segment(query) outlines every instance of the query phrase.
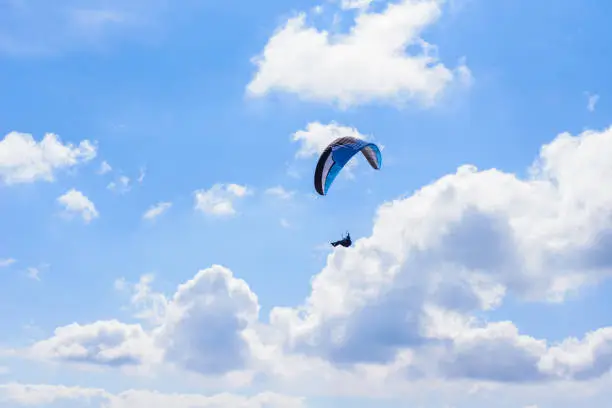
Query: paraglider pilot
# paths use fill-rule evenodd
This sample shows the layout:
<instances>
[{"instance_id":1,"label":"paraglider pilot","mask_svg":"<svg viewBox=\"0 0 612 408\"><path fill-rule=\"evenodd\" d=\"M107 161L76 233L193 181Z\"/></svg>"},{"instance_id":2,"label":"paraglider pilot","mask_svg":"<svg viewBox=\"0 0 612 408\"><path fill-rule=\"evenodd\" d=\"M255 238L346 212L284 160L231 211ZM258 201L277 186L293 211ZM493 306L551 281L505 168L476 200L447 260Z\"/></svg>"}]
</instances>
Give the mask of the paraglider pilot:
<instances>
[{"instance_id":1,"label":"paraglider pilot","mask_svg":"<svg viewBox=\"0 0 612 408\"><path fill-rule=\"evenodd\" d=\"M332 242L331 245L334 247L340 245L344 247L350 247L352 244L351 237L350 239L350 235L347 231L347 235L342 239L341 240Z\"/></svg>"}]
</instances>

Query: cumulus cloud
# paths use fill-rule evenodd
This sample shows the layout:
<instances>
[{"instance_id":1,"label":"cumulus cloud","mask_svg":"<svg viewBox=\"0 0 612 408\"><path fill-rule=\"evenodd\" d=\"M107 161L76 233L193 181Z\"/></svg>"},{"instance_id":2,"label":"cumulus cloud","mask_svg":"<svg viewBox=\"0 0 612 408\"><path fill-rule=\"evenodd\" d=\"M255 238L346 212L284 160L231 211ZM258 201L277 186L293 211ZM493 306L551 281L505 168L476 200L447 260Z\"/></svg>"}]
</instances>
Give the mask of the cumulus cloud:
<instances>
[{"instance_id":1,"label":"cumulus cloud","mask_svg":"<svg viewBox=\"0 0 612 408\"><path fill-rule=\"evenodd\" d=\"M169 202L161 202L157 204L152 206L143 214L143 218L148 220L152 220L160 216L165 212L169 210L173 203Z\"/></svg>"},{"instance_id":2,"label":"cumulus cloud","mask_svg":"<svg viewBox=\"0 0 612 408\"><path fill-rule=\"evenodd\" d=\"M63 144L58 136L48 132L41 141L37 142L30 134L15 132L10 132L0 142L0 180L6 184L31 183L39 180L50 182L54 181L57 171L67 169L92 160L96 155L97 147L88 140L81 141L77 147L69 143Z\"/></svg>"},{"instance_id":3,"label":"cumulus cloud","mask_svg":"<svg viewBox=\"0 0 612 408\"><path fill-rule=\"evenodd\" d=\"M158 336L166 351L166 359L175 363L186 369L201 373L224 374L230 371L242 369L247 366L250 356L249 344L247 340L245 330L257 320L259 311L258 299L244 280L234 278L231 271L226 268L216 265L208 269L202 270L192 279L179 287L168 306L166 318Z\"/></svg>"},{"instance_id":4,"label":"cumulus cloud","mask_svg":"<svg viewBox=\"0 0 612 408\"><path fill-rule=\"evenodd\" d=\"M539 360L547 353L547 346L545 341L535 339L529 336L519 334L518 329L510 322L500 322L487 325L483 327L469 328L452 337L453 341L452 350L441 359L441 367L442 374L450 378L469 379L484 381L524 383L531 383L540 381L546 378L545 373L541 372L538 367Z\"/></svg>"},{"instance_id":5,"label":"cumulus cloud","mask_svg":"<svg viewBox=\"0 0 612 408\"><path fill-rule=\"evenodd\" d=\"M470 79L469 69L462 63L454 72L439 61L435 47L420 38L421 32L436 22L442 13L440 0L405 0L395 3L389 3L383 12L364 11L357 15L349 33L334 35L307 25L305 13L292 18L271 37L260 55L253 60L257 67L257 72L247 88L248 93L255 96L262 96L274 91L290 92L308 100L336 102L345 107L377 100L386 101L399 101L414 99L426 104L432 104L452 82L458 79ZM342 4L347 8L367 6L367 1L346 1ZM419 49L409 53L408 47Z\"/></svg>"},{"instance_id":6,"label":"cumulus cloud","mask_svg":"<svg viewBox=\"0 0 612 408\"><path fill-rule=\"evenodd\" d=\"M600 377L610 372L612 365L612 327L597 329L587 334L583 340L573 338L569 338L565 340L558 345L552 347L539 363L539 368L550 374L564 379L587 380Z\"/></svg>"},{"instance_id":7,"label":"cumulus cloud","mask_svg":"<svg viewBox=\"0 0 612 408\"><path fill-rule=\"evenodd\" d=\"M58 203L64 207L64 213L68 215L80 215L86 224L87 223L100 216L93 202L81 192L75 189L71 189L57 199Z\"/></svg>"},{"instance_id":8,"label":"cumulus cloud","mask_svg":"<svg viewBox=\"0 0 612 408\"><path fill-rule=\"evenodd\" d=\"M251 190L244 186L236 184L216 184L207 190L198 190L194 192L195 200L195 209L211 215L222 216L227 216L237 214L234 205L236 200L251 194Z\"/></svg>"},{"instance_id":9,"label":"cumulus cloud","mask_svg":"<svg viewBox=\"0 0 612 408\"><path fill-rule=\"evenodd\" d=\"M128 290L132 292L131 302L136 311L135 316L153 324L154 330L145 332L141 325L129 325L114 321L103 321L88 325L74 324L58 328L52 338L38 342L31 349L32 355L44 359L56 359L70 362L100 364L115 366L159 363L162 358L166 362L197 373L208 375L220 375L246 368L251 357L250 346L248 340L248 331L258 318L259 306L257 297L243 280L235 278L230 270L221 266L214 265L210 268L199 271L194 278L179 286L174 296L168 298L151 290L152 276L146 274L137 285L129 285L123 280L116 281L115 287L120 290Z\"/></svg>"},{"instance_id":10,"label":"cumulus cloud","mask_svg":"<svg viewBox=\"0 0 612 408\"><path fill-rule=\"evenodd\" d=\"M234 395L227 393L213 395L191 394L167 394L155 391L132 389L117 393L111 393L105 390L97 388L72 387L59 385L27 384L14 382L0 385L0 403L23 406L36 406L73 401L83 404L97 403L90 406L97 406L107 408L159 408L163 407L182 408L237 408L306 408L303 398L287 396L269 392L256 394L252 396Z\"/></svg>"},{"instance_id":11,"label":"cumulus cloud","mask_svg":"<svg viewBox=\"0 0 612 408\"><path fill-rule=\"evenodd\" d=\"M72 324L55 329L53 337L35 343L30 349L32 357L49 360L56 360L77 363L113 366L136 365L154 362L159 358L158 351L155 347L150 336L144 331L140 325L122 323L115 320L101 321L86 325Z\"/></svg>"}]
</instances>

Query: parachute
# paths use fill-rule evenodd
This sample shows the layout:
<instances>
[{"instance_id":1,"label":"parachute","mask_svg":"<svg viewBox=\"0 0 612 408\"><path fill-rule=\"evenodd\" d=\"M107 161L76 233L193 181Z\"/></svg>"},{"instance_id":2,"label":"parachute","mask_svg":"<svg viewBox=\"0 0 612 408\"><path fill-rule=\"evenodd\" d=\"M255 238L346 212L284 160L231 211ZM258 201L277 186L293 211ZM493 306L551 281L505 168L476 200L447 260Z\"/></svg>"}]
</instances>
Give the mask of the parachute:
<instances>
[{"instance_id":1,"label":"parachute","mask_svg":"<svg viewBox=\"0 0 612 408\"><path fill-rule=\"evenodd\" d=\"M361 151L373 169L380 170L382 163L382 156L380 150L376 144L352 137L340 137L328 145L319 158L315 171L314 180L315 189L319 195L326 195L331 185L338 174L354 155Z\"/></svg>"}]
</instances>

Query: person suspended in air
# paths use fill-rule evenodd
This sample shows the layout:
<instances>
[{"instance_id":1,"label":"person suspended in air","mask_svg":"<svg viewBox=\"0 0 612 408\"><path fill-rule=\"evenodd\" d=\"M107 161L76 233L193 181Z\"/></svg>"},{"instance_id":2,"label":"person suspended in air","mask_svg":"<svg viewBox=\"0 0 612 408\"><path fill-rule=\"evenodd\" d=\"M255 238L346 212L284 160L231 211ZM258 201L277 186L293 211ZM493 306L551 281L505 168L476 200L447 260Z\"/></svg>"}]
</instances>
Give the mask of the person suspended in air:
<instances>
[{"instance_id":1,"label":"person suspended in air","mask_svg":"<svg viewBox=\"0 0 612 408\"><path fill-rule=\"evenodd\" d=\"M344 247L349 247L352 245L352 241L349 233L347 231L347 235L342 239L341 240L332 242L331 245L334 247L338 247L336 246L340 245Z\"/></svg>"},{"instance_id":2,"label":"person suspended in air","mask_svg":"<svg viewBox=\"0 0 612 408\"><path fill-rule=\"evenodd\" d=\"M321 196L326 196L335 179L345 166L353 157L359 153L363 155L373 170L380 170L382 166L382 156L380 148L374 143L359 138L348 136L337 138L330 143L321 153L316 165L314 175L314 186L317 193ZM348 231L346 235L342 240L331 242L332 247L340 245L344 247L349 247L353 244Z\"/></svg>"}]
</instances>

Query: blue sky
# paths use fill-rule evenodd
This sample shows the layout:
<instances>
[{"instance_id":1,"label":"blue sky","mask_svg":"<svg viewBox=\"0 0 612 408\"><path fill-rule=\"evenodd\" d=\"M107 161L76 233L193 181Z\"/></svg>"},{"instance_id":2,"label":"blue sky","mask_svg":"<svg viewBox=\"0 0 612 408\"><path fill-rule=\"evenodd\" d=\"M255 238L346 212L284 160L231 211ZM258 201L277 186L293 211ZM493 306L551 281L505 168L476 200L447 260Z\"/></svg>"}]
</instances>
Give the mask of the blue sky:
<instances>
[{"instance_id":1,"label":"blue sky","mask_svg":"<svg viewBox=\"0 0 612 408\"><path fill-rule=\"evenodd\" d=\"M237 407L255 408L394 407L604 407L610 392L612 325L610 321L610 243L612 195L604 186L611 173L612 132L607 114L609 77L608 5L592 0L543 1L423 0L345 0L240 2L232 1L74 1L10 0L0 2L0 347L0 407ZM344 171L325 198L317 196L311 179L319 152L334 138L350 134L383 145L383 169L374 172L360 156ZM327 244L349 230L355 246L333 249Z\"/></svg>"}]
</instances>

